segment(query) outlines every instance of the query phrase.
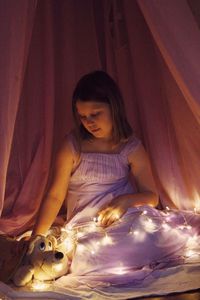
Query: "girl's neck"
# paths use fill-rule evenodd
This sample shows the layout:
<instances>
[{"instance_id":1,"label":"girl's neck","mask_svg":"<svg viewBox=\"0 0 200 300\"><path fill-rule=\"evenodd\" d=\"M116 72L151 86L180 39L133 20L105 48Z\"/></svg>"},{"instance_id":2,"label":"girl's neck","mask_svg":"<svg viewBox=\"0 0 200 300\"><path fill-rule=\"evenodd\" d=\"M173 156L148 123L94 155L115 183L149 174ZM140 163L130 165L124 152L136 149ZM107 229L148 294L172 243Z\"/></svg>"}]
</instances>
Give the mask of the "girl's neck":
<instances>
[{"instance_id":1,"label":"girl's neck","mask_svg":"<svg viewBox=\"0 0 200 300\"><path fill-rule=\"evenodd\" d=\"M115 152L116 149L118 149L119 145L117 145L114 143L112 138L94 138L90 140L83 140L81 144L81 148L83 152L95 152L110 153Z\"/></svg>"}]
</instances>

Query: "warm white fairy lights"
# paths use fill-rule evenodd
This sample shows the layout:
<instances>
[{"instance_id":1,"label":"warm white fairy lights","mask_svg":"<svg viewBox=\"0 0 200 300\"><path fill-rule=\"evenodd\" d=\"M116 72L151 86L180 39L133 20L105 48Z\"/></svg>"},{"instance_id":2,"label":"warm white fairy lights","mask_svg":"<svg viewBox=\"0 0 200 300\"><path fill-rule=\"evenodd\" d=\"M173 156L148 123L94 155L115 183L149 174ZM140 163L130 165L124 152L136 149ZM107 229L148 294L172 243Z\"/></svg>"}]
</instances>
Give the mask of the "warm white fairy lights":
<instances>
[{"instance_id":1,"label":"warm white fairy lights","mask_svg":"<svg viewBox=\"0 0 200 300\"><path fill-rule=\"evenodd\" d=\"M115 214L115 219L118 220L120 219L120 217L118 213Z\"/></svg>"},{"instance_id":2,"label":"warm white fairy lights","mask_svg":"<svg viewBox=\"0 0 200 300\"><path fill-rule=\"evenodd\" d=\"M169 226L170 225L165 222L162 223L162 228L166 231L170 230L172 228Z\"/></svg>"},{"instance_id":3,"label":"warm white fairy lights","mask_svg":"<svg viewBox=\"0 0 200 300\"><path fill-rule=\"evenodd\" d=\"M41 291L49 289L50 285L51 284L43 281L40 281L36 280L38 281L33 281L31 285L31 289L34 291Z\"/></svg>"},{"instance_id":4,"label":"warm white fairy lights","mask_svg":"<svg viewBox=\"0 0 200 300\"><path fill-rule=\"evenodd\" d=\"M175 230L182 235L185 234L188 236L187 250L187 254L186 256L190 255L194 255L191 249L191 242L188 242L192 240L194 241L194 237L192 237L192 226L188 224L186 219L184 215L182 216L183 222L175 227L172 222L175 215L176 211L172 210L167 206L163 213L163 221L157 223L155 218L160 218L160 215L156 217L157 216L151 216L151 219L148 214L148 210L144 209L144 210L140 212L141 219L140 220L140 228L135 229L131 227L128 234L131 234L135 240L141 242L145 240L147 233L152 233L161 230L165 232L171 230ZM75 229L71 228L71 229L76 231L76 239L77 251L81 252L86 251L90 251L91 255L96 255L101 248L106 246L113 245L114 241L112 237L106 232L106 228L100 226L99 221L99 217L95 217L91 220L94 222L89 222L85 228L83 227L79 228L75 227ZM92 250L90 242L90 249L85 245L81 245L81 240L84 236L91 232L102 232L103 235L101 239L92 244ZM71 241L68 235L68 239L66 243L68 250ZM119 217L116 213L116 219Z\"/></svg>"},{"instance_id":5,"label":"warm white fairy lights","mask_svg":"<svg viewBox=\"0 0 200 300\"><path fill-rule=\"evenodd\" d=\"M195 214L199 214L200 212L200 204L198 204L198 205L194 207L194 212Z\"/></svg>"},{"instance_id":6,"label":"warm white fairy lights","mask_svg":"<svg viewBox=\"0 0 200 300\"><path fill-rule=\"evenodd\" d=\"M76 250L78 253L82 253L86 250L85 249L84 245L79 243L77 246Z\"/></svg>"},{"instance_id":7,"label":"warm white fairy lights","mask_svg":"<svg viewBox=\"0 0 200 300\"><path fill-rule=\"evenodd\" d=\"M199 190L198 192L195 188L193 191L193 196L194 210L195 213L200 213L200 195Z\"/></svg>"},{"instance_id":8,"label":"warm white fairy lights","mask_svg":"<svg viewBox=\"0 0 200 300\"><path fill-rule=\"evenodd\" d=\"M138 236L139 235L139 231L137 230L135 230L131 233L135 236Z\"/></svg>"},{"instance_id":9,"label":"warm white fairy lights","mask_svg":"<svg viewBox=\"0 0 200 300\"><path fill-rule=\"evenodd\" d=\"M181 237L186 239L185 252L182 256L188 261L193 261L198 258L200 261L200 237L194 232L194 228L188 223L185 215L179 211L171 210L168 206L164 211L158 214L153 215L147 211L149 209L140 210L138 208L139 216L139 221L136 228L133 221L128 233L130 237L136 242L143 242L148 234L161 231L164 233L172 230ZM92 256L99 255L99 251L104 247L112 247L115 243L114 235L112 237L112 229L110 232L108 228L100 226L99 218L95 216L92 220L85 224L70 226L68 225L61 230L60 243L63 244L67 252L72 250L75 246L77 253L84 255L85 252L89 252ZM109 270L112 274L122 275L128 272L123 265L116 262L116 267ZM97 234L93 241L88 242L84 242L84 238L89 234L92 234L93 232ZM47 285L38 282L31 286L35 289L45 289ZM177 213L179 216L179 220L176 226L172 220L176 220ZM116 220L120 217L116 213ZM194 209L195 215L198 211ZM120 218L119 220L115 222L120 222ZM162 223L160 220L162 217ZM58 264L57 268L59 268Z\"/></svg>"},{"instance_id":10,"label":"warm white fairy lights","mask_svg":"<svg viewBox=\"0 0 200 300\"><path fill-rule=\"evenodd\" d=\"M94 222L98 222L98 217L94 217L93 220Z\"/></svg>"},{"instance_id":11,"label":"warm white fairy lights","mask_svg":"<svg viewBox=\"0 0 200 300\"><path fill-rule=\"evenodd\" d=\"M113 243L113 241L111 237L106 234L105 237L102 238L101 244L104 246L108 245L112 245Z\"/></svg>"},{"instance_id":12,"label":"warm white fairy lights","mask_svg":"<svg viewBox=\"0 0 200 300\"><path fill-rule=\"evenodd\" d=\"M111 273L118 275L123 275L127 273L127 271L121 266L119 267L113 268L111 271L110 269Z\"/></svg>"}]
</instances>

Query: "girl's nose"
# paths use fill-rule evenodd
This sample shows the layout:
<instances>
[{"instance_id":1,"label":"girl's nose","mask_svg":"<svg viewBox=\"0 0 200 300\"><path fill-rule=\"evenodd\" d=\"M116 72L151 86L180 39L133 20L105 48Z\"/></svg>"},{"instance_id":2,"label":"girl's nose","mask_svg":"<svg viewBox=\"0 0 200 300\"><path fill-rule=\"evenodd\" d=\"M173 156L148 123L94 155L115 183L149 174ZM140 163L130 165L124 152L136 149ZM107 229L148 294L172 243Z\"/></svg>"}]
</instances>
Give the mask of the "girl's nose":
<instances>
[{"instance_id":1,"label":"girl's nose","mask_svg":"<svg viewBox=\"0 0 200 300\"><path fill-rule=\"evenodd\" d=\"M94 123L94 120L92 116L88 116L86 120L87 124L91 124Z\"/></svg>"}]
</instances>

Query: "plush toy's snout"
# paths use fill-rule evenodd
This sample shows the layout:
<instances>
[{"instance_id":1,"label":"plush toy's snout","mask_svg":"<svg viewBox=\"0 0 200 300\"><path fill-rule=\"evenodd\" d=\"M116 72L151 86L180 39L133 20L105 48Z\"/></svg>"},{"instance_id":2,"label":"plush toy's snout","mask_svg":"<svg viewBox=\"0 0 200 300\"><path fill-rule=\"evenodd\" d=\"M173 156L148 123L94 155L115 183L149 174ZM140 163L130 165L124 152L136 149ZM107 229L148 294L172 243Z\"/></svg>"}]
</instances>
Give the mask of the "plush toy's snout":
<instances>
[{"instance_id":1,"label":"plush toy's snout","mask_svg":"<svg viewBox=\"0 0 200 300\"><path fill-rule=\"evenodd\" d=\"M55 257L57 260L61 260L64 256L65 255L61 252L56 252L55 255Z\"/></svg>"}]
</instances>

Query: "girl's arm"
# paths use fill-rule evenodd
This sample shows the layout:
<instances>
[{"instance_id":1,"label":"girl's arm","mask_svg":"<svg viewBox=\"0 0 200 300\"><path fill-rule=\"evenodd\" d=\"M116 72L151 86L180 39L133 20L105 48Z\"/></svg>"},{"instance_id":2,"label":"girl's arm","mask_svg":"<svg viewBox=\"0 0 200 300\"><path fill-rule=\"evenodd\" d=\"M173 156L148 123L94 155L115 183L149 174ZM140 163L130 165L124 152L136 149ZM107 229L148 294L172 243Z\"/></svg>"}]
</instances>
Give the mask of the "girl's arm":
<instances>
[{"instance_id":1,"label":"girl's arm","mask_svg":"<svg viewBox=\"0 0 200 300\"><path fill-rule=\"evenodd\" d=\"M136 184L138 192L133 194L127 194L121 195L113 199L109 206L99 212L99 220L102 226L108 226L119 218L131 207L136 207L138 206L149 205L155 208L158 204L158 196L155 184L152 173L149 159L144 147L141 145L129 155L128 159L131 167L131 171L135 179Z\"/></svg>"},{"instance_id":2,"label":"girl's arm","mask_svg":"<svg viewBox=\"0 0 200 300\"><path fill-rule=\"evenodd\" d=\"M33 230L32 236L39 235L45 235L50 227L54 221L60 209L65 198L67 192L68 184L70 178L74 160L74 157L70 146L68 141L64 141L62 146L56 157L55 165L53 173L53 180L51 185L46 195L41 204L36 223Z\"/></svg>"},{"instance_id":3,"label":"girl's arm","mask_svg":"<svg viewBox=\"0 0 200 300\"><path fill-rule=\"evenodd\" d=\"M150 161L146 152L143 146L141 144L136 150L131 153L130 153L129 157L128 157L131 168L131 172L134 176L138 192L137 194L133 194L132 197L132 202L130 198L130 202L131 206L134 206L149 205L155 208L158 204L158 195L154 179L153 178L150 162Z\"/></svg>"}]
</instances>

